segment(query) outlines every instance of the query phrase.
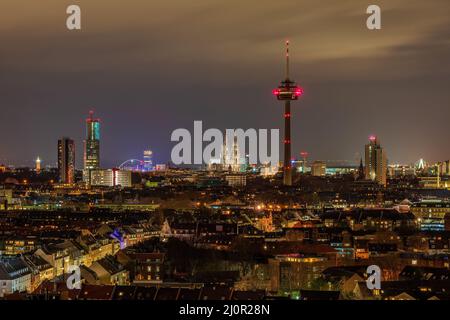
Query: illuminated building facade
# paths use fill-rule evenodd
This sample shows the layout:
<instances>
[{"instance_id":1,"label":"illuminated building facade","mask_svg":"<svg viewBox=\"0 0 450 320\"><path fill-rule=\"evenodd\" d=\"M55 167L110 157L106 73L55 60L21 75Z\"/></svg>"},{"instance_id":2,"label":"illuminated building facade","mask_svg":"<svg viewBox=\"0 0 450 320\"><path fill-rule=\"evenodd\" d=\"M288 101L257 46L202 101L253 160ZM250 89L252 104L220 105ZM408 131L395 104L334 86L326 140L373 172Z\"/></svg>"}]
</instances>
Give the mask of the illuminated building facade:
<instances>
[{"instance_id":1,"label":"illuminated building facade","mask_svg":"<svg viewBox=\"0 0 450 320\"><path fill-rule=\"evenodd\" d=\"M41 169L41 159L38 157L35 162L35 171L38 173L40 173Z\"/></svg>"},{"instance_id":2,"label":"illuminated building facade","mask_svg":"<svg viewBox=\"0 0 450 320\"><path fill-rule=\"evenodd\" d=\"M352 174L359 175L359 169L355 166L348 165L348 166L343 165L341 166L332 166L326 165L326 175L339 175Z\"/></svg>"},{"instance_id":3,"label":"illuminated building facade","mask_svg":"<svg viewBox=\"0 0 450 320\"><path fill-rule=\"evenodd\" d=\"M12 189L1 189L0 187L0 210L7 210L9 204L12 204L13 200L13 193Z\"/></svg>"},{"instance_id":4,"label":"illuminated building facade","mask_svg":"<svg viewBox=\"0 0 450 320\"><path fill-rule=\"evenodd\" d=\"M369 143L365 147L365 178L368 180L377 181L381 185L386 186L387 180L387 160L385 152L378 142L376 136L372 136L369 139Z\"/></svg>"},{"instance_id":5,"label":"illuminated building facade","mask_svg":"<svg viewBox=\"0 0 450 320\"><path fill-rule=\"evenodd\" d=\"M208 163L208 165L207 167L209 171L219 171L223 170L223 168L222 161L220 159L216 158L211 158Z\"/></svg>"},{"instance_id":6,"label":"illuminated building facade","mask_svg":"<svg viewBox=\"0 0 450 320\"><path fill-rule=\"evenodd\" d=\"M136 262L135 269L135 275L133 283L136 284L157 284L162 283L164 266L163 261L164 263L165 253L131 253L127 254Z\"/></svg>"},{"instance_id":7,"label":"illuminated building facade","mask_svg":"<svg viewBox=\"0 0 450 320\"><path fill-rule=\"evenodd\" d=\"M440 162L438 165L439 169L438 169L441 176L449 176L450 174L450 160L445 160L447 161Z\"/></svg>"},{"instance_id":8,"label":"illuminated building facade","mask_svg":"<svg viewBox=\"0 0 450 320\"><path fill-rule=\"evenodd\" d=\"M237 140L237 135L233 136L233 141L228 141L228 138L223 146L223 151L222 153L223 157L222 161L223 165L223 170L226 171L238 172L241 171L241 164L243 168L245 165L245 160L240 158L240 153L239 144Z\"/></svg>"},{"instance_id":9,"label":"illuminated building facade","mask_svg":"<svg viewBox=\"0 0 450 320\"><path fill-rule=\"evenodd\" d=\"M433 199L429 200L423 200L419 202L413 204L410 208L416 219L419 226L422 231L443 231L445 228L445 217L450 214L450 202L437 199Z\"/></svg>"},{"instance_id":10,"label":"illuminated building facade","mask_svg":"<svg viewBox=\"0 0 450 320\"><path fill-rule=\"evenodd\" d=\"M305 161L302 159L294 159L296 160L292 160L291 163L293 170L297 171L295 172L306 173L307 171Z\"/></svg>"},{"instance_id":11,"label":"illuminated building facade","mask_svg":"<svg viewBox=\"0 0 450 320\"><path fill-rule=\"evenodd\" d=\"M153 162L152 158L153 156L153 152L150 150L145 150L143 156L143 167L144 171L152 171L153 169Z\"/></svg>"},{"instance_id":12,"label":"illuminated building facade","mask_svg":"<svg viewBox=\"0 0 450 320\"><path fill-rule=\"evenodd\" d=\"M311 172L313 176L325 176L327 167L325 162L323 161L314 161L311 166Z\"/></svg>"},{"instance_id":13,"label":"illuminated building facade","mask_svg":"<svg viewBox=\"0 0 450 320\"><path fill-rule=\"evenodd\" d=\"M75 180L75 145L74 141L68 138L63 138L58 141L58 162L59 182L63 184L74 184Z\"/></svg>"},{"instance_id":14,"label":"illuminated building facade","mask_svg":"<svg viewBox=\"0 0 450 320\"><path fill-rule=\"evenodd\" d=\"M326 175L327 171L327 163L326 165L325 161L314 161L311 166L311 174L316 177L323 177Z\"/></svg>"},{"instance_id":15,"label":"illuminated building facade","mask_svg":"<svg viewBox=\"0 0 450 320\"><path fill-rule=\"evenodd\" d=\"M100 167L100 120L93 117L93 111L90 110L89 117L86 121L86 138L84 141L84 170L85 180L86 182L86 177L90 177L89 172L90 170L99 169Z\"/></svg>"},{"instance_id":16,"label":"illuminated building facade","mask_svg":"<svg viewBox=\"0 0 450 320\"><path fill-rule=\"evenodd\" d=\"M246 175L244 174L229 174L225 176L225 179L228 185L232 187L245 187L246 185Z\"/></svg>"},{"instance_id":17,"label":"illuminated building facade","mask_svg":"<svg viewBox=\"0 0 450 320\"><path fill-rule=\"evenodd\" d=\"M4 249L2 252L3 255L17 255L24 254L31 251L35 250L37 247L37 240L31 238L29 239L25 237L25 238L18 237L18 238L6 240L4 244Z\"/></svg>"},{"instance_id":18,"label":"illuminated building facade","mask_svg":"<svg viewBox=\"0 0 450 320\"><path fill-rule=\"evenodd\" d=\"M165 164L156 164L155 169L157 171L166 171L167 169L167 165Z\"/></svg>"},{"instance_id":19,"label":"illuminated building facade","mask_svg":"<svg viewBox=\"0 0 450 320\"><path fill-rule=\"evenodd\" d=\"M394 165L389 166L388 170L391 177L412 177L416 175L416 168L413 166L396 164Z\"/></svg>"},{"instance_id":20,"label":"illuminated building facade","mask_svg":"<svg viewBox=\"0 0 450 320\"><path fill-rule=\"evenodd\" d=\"M116 169L95 169L90 171L90 182L91 186L95 186L114 187L118 186L125 187L132 187L132 175L131 171L128 171Z\"/></svg>"},{"instance_id":21,"label":"illuminated building facade","mask_svg":"<svg viewBox=\"0 0 450 320\"><path fill-rule=\"evenodd\" d=\"M277 166L271 166L267 164L268 165L262 165L260 169L260 174L265 177L268 177L273 176L278 173L279 169L279 167Z\"/></svg>"},{"instance_id":22,"label":"illuminated building facade","mask_svg":"<svg viewBox=\"0 0 450 320\"><path fill-rule=\"evenodd\" d=\"M303 150L300 154L302 158L302 162L301 171L302 173L306 173L306 169L307 163L308 152L304 151Z\"/></svg>"},{"instance_id":23,"label":"illuminated building facade","mask_svg":"<svg viewBox=\"0 0 450 320\"><path fill-rule=\"evenodd\" d=\"M30 269L20 257L16 257L11 259L8 259L8 263L0 263L0 284L1 282L0 299L7 295L17 292L23 292L30 291L31 285L32 273Z\"/></svg>"}]
</instances>

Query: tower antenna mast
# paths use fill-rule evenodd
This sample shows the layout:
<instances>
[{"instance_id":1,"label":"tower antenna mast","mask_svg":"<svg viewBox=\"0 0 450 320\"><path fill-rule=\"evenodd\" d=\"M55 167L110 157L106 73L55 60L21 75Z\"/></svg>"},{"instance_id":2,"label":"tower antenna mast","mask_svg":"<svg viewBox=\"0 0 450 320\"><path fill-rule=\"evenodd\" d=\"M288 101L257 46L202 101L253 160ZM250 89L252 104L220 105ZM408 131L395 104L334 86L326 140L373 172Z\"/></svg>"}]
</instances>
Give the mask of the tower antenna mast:
<instances>
[{"instance_id":1,"label":"tower antenna mast","mask_svg":"<svg viewBox=\"0 0 450 320\"><path fill-rule=\"evenodd\" d=\"M286 80L289 80L289 40L286 40Z\"/></svg>"}]
</instances>

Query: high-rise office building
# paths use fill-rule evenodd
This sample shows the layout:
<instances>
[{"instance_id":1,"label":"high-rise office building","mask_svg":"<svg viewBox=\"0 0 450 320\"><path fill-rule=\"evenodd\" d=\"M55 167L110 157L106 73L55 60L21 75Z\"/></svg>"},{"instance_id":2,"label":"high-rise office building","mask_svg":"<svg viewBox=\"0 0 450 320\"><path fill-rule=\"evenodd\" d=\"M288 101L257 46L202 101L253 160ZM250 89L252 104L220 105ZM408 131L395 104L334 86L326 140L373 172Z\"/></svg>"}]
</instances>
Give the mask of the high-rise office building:
<instances>
[{"instance_id":1,"label":"high-rise office building","mask_svg":"<svg viewBox=\"0 0 450 320\"><path fill-rule=\"evenodd\" d=\"M153 169L153 163L152 159L153 153L151 150L145 150L144 153L143 157L145 158L143 159L144 165L144 171L152 171Z\"/></svg>"},{"instance_id":2,"label":"high-rise office building","mask_svg":"<svg viewBox=\"0 0 450 320\"><path fill-rule=\"evenodd\" d=\"M124 187L132 187L132 175L131 171L124 170L120 170L115 168L116 169L96 169L90 170L90 177L91 185L94 186L115 187L119 186Z\"/></svg>"},{"instance_id":3,"label":"high-rise office building","mask_svg":"<svg viewBox=\"0 0 450 320\"><path fill-rule=\"evenodd\" d=\"M300 154L302 158L301 171L304 175L306 172L307 160L308 156L308 152L304 151L303 150Z\"/></svg>"},{"instance_id":4,"label":"high-rise office building","mask_svg":"<svg viewBox=\"0 0 450 320\"><path fill-rule=\"evenodd\" d=\"M365 178L368 180L377 181L381 185L386 186L387 176L387 158L385 152L378 142L376 136L372 136L369 139L369 143L365 147Z\"/></svg>"},{"instance_id":5,"label":"high-rise office building","mask_svg":"<svg viewBox=\"0 0 450 320\"><path fill-rule=\"evenodd\" d=\"M58 162L59 182L63 184L74 184L75 180L75 145L74 141L68 138L63 138L58 141Z\"/></svg>"},{"instance_id":6,"label":"high-rise office building","mask_svg":"<svg viewBox=\"0 0 450 320\"><path fill-rule=\"evenodd\" d=\"M325 176L326 174L326 162L324 161L314 161L312 165L311 166L311 172L313 176Z\"/></svg>"},{"instance_id":7,"label":"high-rise office building","mask_svg":"<svg viewBox=\"0 0 450 320\"><path fill-rule=\"evenodd\" d=\"M450 160L446 160L446 161L441 162L437 165L440 167L439 170L441 176L449 176L450 174Z\"/></svg>"},{"instance_id":8,"label":"high-rise office building","mask_svg":"<svg viewBox=\"0 0 450 320\"><path fill-rule=\"evenodd\" d=\"M89 171L100 168L100 120L93 117L93 111L90 110L89 117L86 121L86 138L84 141L84 181L88 181L90 176Z\"/></svg>"}]
</instances>

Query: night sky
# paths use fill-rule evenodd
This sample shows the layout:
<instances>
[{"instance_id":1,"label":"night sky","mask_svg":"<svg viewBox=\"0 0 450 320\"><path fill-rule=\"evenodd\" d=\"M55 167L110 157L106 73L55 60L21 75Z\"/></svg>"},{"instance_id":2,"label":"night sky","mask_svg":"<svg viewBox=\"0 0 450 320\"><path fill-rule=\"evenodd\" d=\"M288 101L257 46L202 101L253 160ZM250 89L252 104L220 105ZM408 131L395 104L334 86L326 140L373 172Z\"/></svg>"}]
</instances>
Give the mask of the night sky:
<instances>
[{"instance_id":1,"label":"night sky","mask_svg":"<svg viewBox=\"0 0 450 320\"><path fill-rule=\"evenodd\" d=\"M397 0L375 1L349 0L258 1L174 0L82 0L2 0L0 10L0 163L29 166L38 155L43 159L43 165L55 165L58 137L67 136L75 139L77 147L77 168L82 166L82 143L88 111L93 108L102 122L102 167L116 166L128 158L141 158L143 149L152 148L157 163L169 161L171 148L170 135L175 128L193 129L193 120L203 120L204 128L283 128L283 108L270 93L284 76L284 40L291 40L291 75L305 90L305 96L293 105L293 156L306 149L312 159L344 160L355 161L362 152L369 135L376 134L387 152L390 162L412 163L422 157L430 161L450 159L450 111L450 0ZM382 8L382 30L373 32L366 28L366 7L376 3ZM82 8L82 31L66 30L66 7L76 3Z\"/></svg>"}]
</instances>

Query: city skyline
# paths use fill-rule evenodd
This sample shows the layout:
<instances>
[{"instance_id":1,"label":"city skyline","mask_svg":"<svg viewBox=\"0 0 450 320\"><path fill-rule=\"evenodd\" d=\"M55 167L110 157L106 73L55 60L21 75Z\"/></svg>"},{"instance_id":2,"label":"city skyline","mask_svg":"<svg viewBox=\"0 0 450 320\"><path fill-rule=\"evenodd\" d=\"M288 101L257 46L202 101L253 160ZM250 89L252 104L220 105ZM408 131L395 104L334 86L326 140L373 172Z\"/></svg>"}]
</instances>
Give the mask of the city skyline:
<instances>
[{"instance_id":1,"label":"city skyline","mask_svg":"<svg viewBox=\"0 0 450 320\"><path fill-rule=\"evenodd\" d=\"M50 162L45 159L52 158L52 156L45 158L41 157L41 153L33 159L27 159L18 165L14 163L9 163L3 159L0 158L0 164L19 168L22 167L31 167L36 166L36 161L39 161L40 166L42 162L42 168L50 167L51 168L58 168L58 151L56 154L56 160ZM341 164L347 163L351 165L357 166L360 160L362 160L366 157L364 156L366 145L361 146L362 152L355 152L355 159L341 159L333 158L329 159L309 157L309 153L308 155L309 161L324 161L332 163ZM99 165L98 168L115 168L128 161L133 160L133 161L140 157L144 159L140 161L145 162L144 158L146 158L145 153L148 150L140 150L140 152L136 150L135 156L124 160L119 160L119 163L113 163L107 159L104 161L108 165ZM85 164L86 136L80 142L74 141L75 146L79 143L83 151L76 150L76 154L81 153L81 155L75 157L78 159L75 166L76 170L84 170ZM443 161L443 159L439 159L435 161L432 161L427 158L421 158L416 159L415 161L409 162L389 161L389 158L385 159L388 161L388 165L415 165L421 161L425 161L429 163L438 163ZM94 127L89 131L89 124L91 120L99 125L101 121L99 118L93 119L94 110L89 110L89 119L85 119L87 126L85 129L88 136L89 136L89 132L94 130ZM295 151L290 160L300 160L304 158L305 151L302 151L297 154ZM371 134L366 138L369 140L375 139L379 141L379 136ZM95 129L97 131L96 135L100 136L100 131L99 127ZM170 159L166 159L166 161L159 161L162 163L170 163ZM98 152L100 157L102 156L99 148ZM284 158L280 156L280 161L284 160ZM284 151L280 150L280 154ZM283 140L279 142L282 144ZM2 160L6 162L1 162Z\"/></svg>"},{"instance_id":2,"label":"city skyline","mask_svg":"<svg viewBox=\"0 0 450 320\"><path fill-rule=\"evenodd\" d=\"M283 70L281 43L290 38L295 55L291 59L291 70L307 92L301 102L293 108L293 157L306 149L314 159L344 159L357 162L368 136L377 134L388 153L390 162L413 163L422 157L431 162L447 158L449 149L444 137L448 136L449 94L444 86L450 77L449 67L445 62L450 49L445 40L448 34L448 20L445 15L445 1L438 1L431 7L416 1L380 1L383 11L383 30L372 32L365 27L365 5L350 0L344 4L329 3L326 10L320 5L305 1L287 1L287 7L302 6L303 11L289 10L287 18L269 2L263 6L201 3L193 7L181 3L165 5L157 1L152 6L136 1L134 6L111 5L106 16L100 3L79 2L87 16L80 33L68 33L57 12L65 6L53 0L46 3L41 13L32 13L35 4L29 4L30 11L23 18L11 20L21 12L21 7L11 1L1 13L2 25L0 32L7 44L2 50L1 106L7 117L0 119L0 134L9 138L0 140L0 163L31 166L37 156L42 157L43 165L56 164L55 141L62 136L71 136L78 146L77 159L82 159L82 142L84 133L80 123L90 109L94 109L103 122L102 160L105 167L111 167L140 154L150 145L158 162L168 162L170 154L170 132L177 128L188 127L195 120L202 120L207 127L226 128L283 128L280 105L273 101L270 91ZM142 13L171 9L174 17L147 19ZM271 29L249 22L244 30L238 27L248 20L257 22L268 19ZM236 21L219 18L220 10L226 10ZM173 22L185 25L184 31L171 27ZM291 22L287 33L283 22L286 18ZM177 95L171 94L171 86L177 87ZM188 23L193 17L197 19L195 23Z\"/></svg>"},{"instance_id":3,"label":"city skyline","mask_svg":"<svg viewBox=\"0 0 450 320\"><path fill-rule=\"evenodd\" d=\"M154 309L168 318L279 317L281 311L287 312L287 318L309 306L317 314L326 303L360 301L389 305L396 301L450 301L450 153L449 138L450 70L450 1L380 0L375 3L328 0L169 1L45 0L4 0L0 14L0 265L0 303L17 311L17 300L38 306L53 302L45 313L62 315L55 306L70 300L72 304L108 303L108 311L128 317L141 307Z\"/></svg>"},{"instance_id":4,"label":"city skyline","mask_svg":"<svg viewBox=\"0 0 450 320\"><path fill-rule=\"evenodd\" d=\"M38 155L33 158L22 160L18 163L11 163L5 158L0 158L0 164L18 168L25 167L33 168L38 160L41 165L42 162L42 168L58 168L58 153L53 150L53 154L49 157L42 157L42 153L38 153ZM356 151L353 159L347 158L337 159L339 158L317 158L308 154L308 161L324 161L332 163L341 164L347 163L351 165L357 166L360 160L365 158L364 154L365 142L360 148L362 152ZM115 168L128 161L142 158L142 162L144 162L145 155L141 156L147 151L144 149L131 153L131 157L127 159L122 157L118 162L114 162L110 159L102 160L105 164L100 165L99 168ZM76 151L76 157L77 161L75 167L78 171L84 169L84 157L83 153L85 148L84 144L86 139L85 138L78 141L74 139L75 145L79 145ZM388 165L415 165L421 161L425 161L428 163L438 163L443 161L446 159L441 159L431 160L425 157L418 157L414 160L410 162L393 161L388 157ZM302 155L305 151L299 152L294 151L291 160L299 160L304 159ZM160 163L170 163L170 156L167 155ZM366 137L366 142L375 136L379 139L377 136L372 134ZM280 156L280 161L284 160L284 158ZM162 159L161 155L157 156L157 158ZM169 146L174 143L168 143ZM282 150L280 150L280 154L282 154ZM83 149L80 152L79 148ZM279 142L282 144L283 140ZM95 119L99 121L101 119ZM205 162L204 165L208 165Z\"/></svg>"}]
</instances>

